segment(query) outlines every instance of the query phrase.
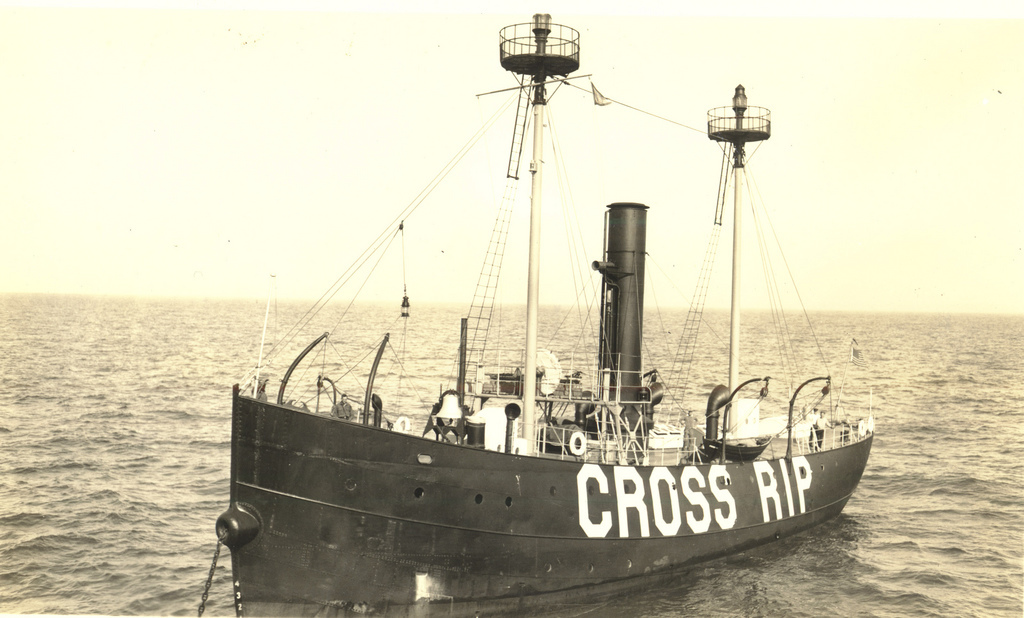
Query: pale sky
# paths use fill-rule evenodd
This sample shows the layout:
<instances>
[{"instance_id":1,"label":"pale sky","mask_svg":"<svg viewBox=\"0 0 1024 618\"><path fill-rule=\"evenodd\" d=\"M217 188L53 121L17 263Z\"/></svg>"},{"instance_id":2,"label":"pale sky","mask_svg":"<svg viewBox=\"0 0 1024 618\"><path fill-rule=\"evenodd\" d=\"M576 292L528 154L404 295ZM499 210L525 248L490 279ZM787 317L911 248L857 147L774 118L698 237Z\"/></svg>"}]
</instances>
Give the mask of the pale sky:
<instances>
[{"instance_id":1,"label":"pale sky","mask_svg":"<svg viewBox=\"0 0 1024 618\"><path fill-rule=\"evenodd\" d=\"M0 246L0 293L19 292L265 298L271 273L282 297L316 299L447 163L509 95L476 95L516 84L498 62L498 31L541 10L581 33L581 88L595 84L606 97L703 131L709 108L729 105L735 85L744 84L750 104L771 109L773 136L754 153L749 168L807 309L1024 313L1024 170L1016 153L1024 144L1024 12L1010 3L971 3L970 14L958 13L957 3L867 3L840 17L793 2L751 13L765 3L740 3L729 13L705 6L674 14L628 2L625 15L601 5L553 1L535 6L473 3L435 5L446 12L410 14L408 4L386 3L389 13L356 12L346 3L305 3L298 13L271 3L172 3L140 10L53 3L51 8L0 5L0 202L5 234ZM571 217L579 217L588 261L599 259L604 204L632 200L650 205L648 252L686 295L691 294L712 225L721 150L703 134L617 105L595 107L588 92L562 87L549 106L559 151L545 153L543 302L572 302L572 279L564 258L563 198L554 161L564 160L572 193ZM441 301L469 304L501 192L513 120L507 115L405 223L404 271L412 302ZM505 302L524 302L527 205L520 199L505 265ZM398 239L364 298L401 300L404 262ZM763 307L761 265L747 261L744 270L751 305ZM715 272L728 274L728 236L723 234ZM727 281L712 290L708 306L726 306ZM684 304L667 284L657 284L660 303ZM756 261L755 233L750 229L746 252ZM529 177L524 172L518 195L529 196Z\"/></svg>"}]
</instances>

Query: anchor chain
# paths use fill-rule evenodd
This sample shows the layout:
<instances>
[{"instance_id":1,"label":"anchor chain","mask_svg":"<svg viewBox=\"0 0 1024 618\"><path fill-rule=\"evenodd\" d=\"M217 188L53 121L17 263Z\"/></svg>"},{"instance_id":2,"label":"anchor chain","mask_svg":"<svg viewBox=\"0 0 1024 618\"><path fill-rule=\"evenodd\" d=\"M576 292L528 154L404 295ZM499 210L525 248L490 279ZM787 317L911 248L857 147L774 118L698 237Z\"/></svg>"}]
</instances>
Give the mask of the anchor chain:
<instances>
[{"instance_id":1,"label":"anchor chain","mask_svg":"<svg viewBox=\"0 0 1024 618\"><path fill-rule=\"evenodd\" d=\"M217 544L207 579L205 585L204 591L202 595L201 602L198 608L198 617L201 618L203 615L214 575L221 548L221 541L219 538Z\"/></svg>"}]
</instances>

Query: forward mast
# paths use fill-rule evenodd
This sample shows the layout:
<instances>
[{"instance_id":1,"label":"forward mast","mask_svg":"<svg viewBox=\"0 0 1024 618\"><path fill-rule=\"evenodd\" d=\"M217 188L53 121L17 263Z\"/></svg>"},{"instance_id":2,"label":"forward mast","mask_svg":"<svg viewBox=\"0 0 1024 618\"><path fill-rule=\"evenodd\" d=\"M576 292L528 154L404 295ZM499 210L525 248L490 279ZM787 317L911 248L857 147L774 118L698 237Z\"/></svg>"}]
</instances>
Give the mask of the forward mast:
<instances>
[{"instance_id":1,"label":"forward mast","mask_svg":"<svg viewBox=\"0 0 1024 618\"><path fill-rule=\"evenodd\" d=\"M579 32L569 27L552 23L550 14L534 14L532 23L507 26L500 31L500 62L504 69L531 78L534 134L531 164L531 194L527 302L527 314L523 395L523 434L527 445L527 454L534 454L536 439L537 340L539 299L543 137L544 113L546 102L544 82L548 76L566 76L579 68Z\"/></svg>"}]
</instances>

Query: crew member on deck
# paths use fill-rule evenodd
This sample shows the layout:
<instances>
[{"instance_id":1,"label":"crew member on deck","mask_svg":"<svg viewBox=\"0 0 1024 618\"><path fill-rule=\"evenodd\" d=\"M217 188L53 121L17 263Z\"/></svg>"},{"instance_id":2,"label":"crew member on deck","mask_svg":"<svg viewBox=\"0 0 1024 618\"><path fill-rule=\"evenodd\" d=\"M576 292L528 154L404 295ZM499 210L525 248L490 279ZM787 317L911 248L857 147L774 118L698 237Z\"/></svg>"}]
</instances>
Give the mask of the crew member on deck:
<instances>
[{"instance_id":1,"label":"crew member on deck","mask_svg":"<svg viewBox=\"0 0 1024 618\"><path fill-rule=\"evenodd\" d=\"M825 430L828 426L827 418L815 408L812 413L808 418L811 422L811 429L809 437L810 446L812 451L821 451L823 445Z\"/></svg>"},{"instance_id":2,"label":"crew member on deck","mask_svg":"<svg viewBox=\"0 0 1024 618\"><path fill-rule=\"evenodd\" d=\"M817 436L818 450L822 450L823 446L825 430L826 428L831 426L826 414L820 414L817 423L817 431L816 429Z\"/></svg>"},{"instance_id":3,"label":"crew member on deck","mask_svg":"<svg viewBox=\"0 0 1024 618\"><path fill-rule=\"evenodd\" d=\"M810 428L808 436L808 450L814 452L818 450L816 447L817 429L817 423L820 416L816 407L813 411L807 414L806 418Z\"/></svg>"}]
</instances>

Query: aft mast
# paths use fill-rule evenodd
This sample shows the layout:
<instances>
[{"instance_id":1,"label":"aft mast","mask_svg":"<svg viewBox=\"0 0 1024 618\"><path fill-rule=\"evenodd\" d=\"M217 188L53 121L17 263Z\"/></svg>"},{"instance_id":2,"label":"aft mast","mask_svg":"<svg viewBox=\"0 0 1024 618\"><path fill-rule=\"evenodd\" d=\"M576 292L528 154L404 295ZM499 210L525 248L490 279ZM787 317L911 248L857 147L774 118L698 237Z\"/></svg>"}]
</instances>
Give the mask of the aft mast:
<instances>
[{"instance_id":1,"label":"aft mast","mask_svg":"<svg viewBox=\"0 0 1024 618\"><path fill-rule=\"evenodd\" d=\"M526 347L524 386L523 436L526 440L528 453L533 455L536 440L537 338L538 311L539 307L541 196L544 110L546 104L544 82L548 76L565 76L579 68L579 34L575 29L551 23L550 14L534 14L532 23L507 26L500 31L500 63L506 70L532 78L534 142L530 171L532 176L527 303Z\"/></svg>"},{"instance_id":2,"label":"aft mast","mask_svg":"<svg viewBox=\"0 0 1024 618\"><path fill-rule=\"evenodd\" d=\"M732 393L739 384L740 308L742 209L741 205L744 163L744 147L746 143L765 140L770 137L771 129L770 110L760 107L748 107L744 86L738 85L735 90L732 107L721 107L708 110L708 137L713 140L733 144L734 198L734 216L730 328L729 373L729 388Z\"/></svg>"}]
</instances>

